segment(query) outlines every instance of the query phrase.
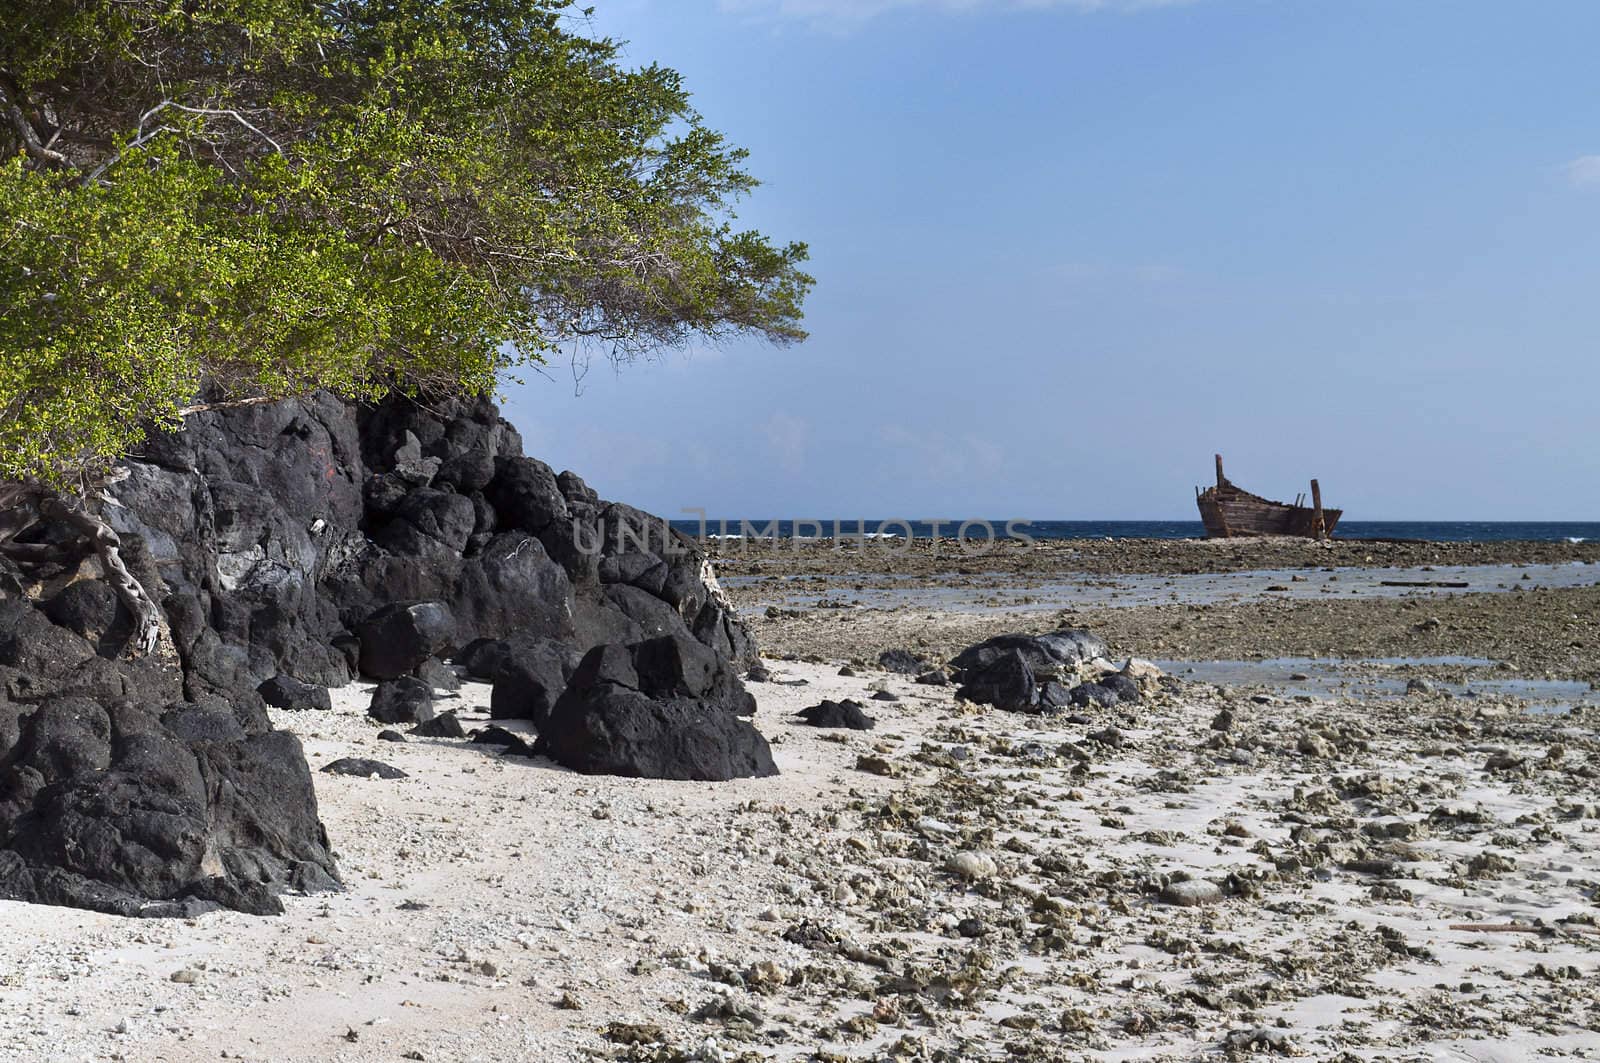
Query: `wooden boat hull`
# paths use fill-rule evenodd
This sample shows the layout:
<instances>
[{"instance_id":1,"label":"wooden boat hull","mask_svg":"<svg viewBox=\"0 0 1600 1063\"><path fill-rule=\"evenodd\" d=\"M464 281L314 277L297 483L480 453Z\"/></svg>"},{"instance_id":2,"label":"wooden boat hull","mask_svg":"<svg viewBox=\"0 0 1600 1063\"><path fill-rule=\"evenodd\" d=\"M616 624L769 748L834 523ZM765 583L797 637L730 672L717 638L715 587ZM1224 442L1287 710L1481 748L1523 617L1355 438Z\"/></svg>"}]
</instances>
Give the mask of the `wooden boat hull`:
<instances>
[{"instance_id":1,"label":"wooden boat hull","mask_svg":"<svg viewBox=\"0 0 1600 1063\"><path fill-rule=\"evenodd\" d=\"M1217 484L1197 493L1197 505L1208 537L1217 538L1254 536L1287 536L1322 538L1330 536L1342 515L1342 510L1320 507L1320 488L1311 481L1317 505L1288 504L1267 499L1244 490L1224 477L1220 454L1217 458Z\"/></svg>"},{"instance_id":2,"label":"wooden boat hull","mask_svg":"<svg viewBox=\"0 0 1600 1063\"><path fill-rule=\"evenodd\" d=\"M1216 538L1254 536L1282 536L1317 537L1313 508L1259 500L1209 499L1203 494L1198 502L1200 515L1208 537ZM1331 535L1343 512L1337 509L1323 509L1324 534Z\"/></svg>"}]
</instances>

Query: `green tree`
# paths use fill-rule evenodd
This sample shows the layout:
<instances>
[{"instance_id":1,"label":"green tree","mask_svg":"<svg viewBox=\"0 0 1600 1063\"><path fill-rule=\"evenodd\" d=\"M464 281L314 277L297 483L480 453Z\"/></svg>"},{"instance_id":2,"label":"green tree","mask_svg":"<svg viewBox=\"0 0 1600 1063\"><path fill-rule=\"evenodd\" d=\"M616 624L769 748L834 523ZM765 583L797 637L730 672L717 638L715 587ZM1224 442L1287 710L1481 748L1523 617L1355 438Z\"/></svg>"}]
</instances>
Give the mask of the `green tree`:
<instances>
[{"instance_id":1,"label":"green tree","mask_svg":"<svg viewBox=\"0 0 1600 1063\"><path fill-rule=\"evenodd\" d=\"M594 38L568 0L9 0L0 11L0 475L1 543L18 552L16 511L63 505L85 518L84 487L155 425L175 426L198 402L266 401L325 387L357 400L395 389L488 391L507 369L577 340L598 343L622 360L698 337L752 332L781 343L800 339L806 248L734 228L732 206L756 184L743 167L745 153L702 124L677 73L658 66L626 69L615 41Z\"/></svg>"}]
</instances>

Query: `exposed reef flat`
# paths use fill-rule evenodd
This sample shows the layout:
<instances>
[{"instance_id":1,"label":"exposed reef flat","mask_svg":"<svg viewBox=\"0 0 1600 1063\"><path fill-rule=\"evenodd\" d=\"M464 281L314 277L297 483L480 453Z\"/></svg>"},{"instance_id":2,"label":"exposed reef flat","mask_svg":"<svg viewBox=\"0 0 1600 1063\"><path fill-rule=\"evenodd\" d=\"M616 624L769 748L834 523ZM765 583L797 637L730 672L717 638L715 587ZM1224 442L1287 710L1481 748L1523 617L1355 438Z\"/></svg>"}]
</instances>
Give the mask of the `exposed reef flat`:
<instances>
[{"instance_id":1,"label":"exposed reef flat","mask_svg":"<svg viewBox=\"0 0 1600 1063\"><path fill-rule=\"evenodd\" d=\"M1594 1045L1596 937L1595 711L1560 718L1450 698L1261 700L1203 683L1160 682L1140 701L1044 718L957 703L952 690L872 668L842 677L836 664L770 663L774 681L750 684L781 775L713 784L582 776L468 740L378 741L365 684L335 690L332 712L270 711L303 742L348 890L332 897L285 897L282 918L216 912L188 921L133 921L80 911L0 902L0 1052L17 1059L308 1060L1159 1059L1298 1053L1305 1058L1500 1059L1571 1055ZM869 700L880 689L901 700L874 700L871 732L816 730L794 715L822 698ZM438 700L472 731L489 726L487 686L470 683ZM329 776L314 770L345 757L377 757L409 778Z\"/></svg>"}]
</instances>

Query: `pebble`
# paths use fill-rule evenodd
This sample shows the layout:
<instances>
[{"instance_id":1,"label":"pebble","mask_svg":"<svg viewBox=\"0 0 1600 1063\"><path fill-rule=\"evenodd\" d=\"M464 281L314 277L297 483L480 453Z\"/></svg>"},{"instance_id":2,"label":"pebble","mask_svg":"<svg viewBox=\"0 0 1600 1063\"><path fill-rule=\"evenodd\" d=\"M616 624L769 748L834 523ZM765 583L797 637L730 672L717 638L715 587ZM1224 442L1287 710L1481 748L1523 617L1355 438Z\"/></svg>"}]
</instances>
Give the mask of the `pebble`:
<instances>
[{"instance_id":1,"label":"pebble","mask_svg":"<svg viewBox=\"0 0 1600 1063\"><path fill-rule=\"evenodd\" d=\"M990 878L998 873L998 866L993 858L983 853L972 851L963 851L951 856L946 864L946 869L953 874L972 881L977 881Z\"/></svg>"},{"instance_id":2,"label":"pebble","mask_svg":"<svg viewBox=\"0 0 1600 1063\"><path fill-rule=\"evenodd\" d=\"M857 757L856 770L887 777L897 777L901 773L897 765L883 757L875 754L863 754Z\"/></svg>"},{"instance_id":3,"label":"pebble","mask_svg":"<svg viewBox=\"0 0 1600 1063\"><path fill-rule=\"evenodd\" d=\"M1125 744L1125 738L1122 732L1113 725L1102 730L1089 733L1086 737L1091 741L1113 748L1122 748Z\"/></svg>"},{"instance_id":4,"label":"pebble","mask_svg":"<svg viewBox=\"0 0 1600 1063\"><path fill-rule=\"evenodd\" d=\"M1161 897L1166 903L1182 907L1193 907L1220 902L1223 896L1221 888L1215 883L1202 879L1189 879L1170 883L1162 890Z\"/></svg>"},{"instance_id":5,"label":"pebble","mask_svg":"<svg viewBox=\"0 0 1600 1063\"><path fill-rule=\"evenodd\" d=\"M1338 750L1330 741L1316 734L1307 732L1300 735L1297 742L1297 748L1299 752L1307 756L1323 759L1332 759L1337 756Z\"/></svg>"},{"instance_id":6,"label":"pebble","mask_svg":"<svg viewBox=\"0 0 1600 1063\"><path fill-rule=\"evenodd\" d=\"M1229 1032L1224 1043L1230 1049L1254 1053L1263 1051L1280 1054L1291 1054L1294 1048L1287 1031L1263 1027Z\"/></svg>"}]
</instances>

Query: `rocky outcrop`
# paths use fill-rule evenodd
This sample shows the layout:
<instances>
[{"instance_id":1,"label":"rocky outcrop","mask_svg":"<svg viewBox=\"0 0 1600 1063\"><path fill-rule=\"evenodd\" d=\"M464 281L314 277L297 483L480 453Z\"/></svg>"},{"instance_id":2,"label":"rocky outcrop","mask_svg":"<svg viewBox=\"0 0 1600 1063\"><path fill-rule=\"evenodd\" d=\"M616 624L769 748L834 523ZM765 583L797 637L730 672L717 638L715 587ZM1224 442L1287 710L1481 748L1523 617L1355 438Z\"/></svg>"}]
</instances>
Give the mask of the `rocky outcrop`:
<instances>
[{"instance_id":1,"label":"rocky outcrop","mask_svg":"<svg viewBox=\"0 0 1600 1063\"><path fill-rule=\"evenodd\" d=\"M724 679L755 659L755 645L724 600L697 545L645 513L601 499L578 478L522 455L520 437L487 400L451 400L427 405L401 397L364 409L319 394L308 399L199 413L178 433L155 433L95 502L100 515L120 536L122 561L161 605L162 649L135 661L126 651L135 625L93 556L20 565L0 559L0 897L74 905L123 914L174 915L221 905L251 912L275 911L282 890L336 888L336 870L317 813L311 778L297 740L270 727L263 698L290 709L324 709L327 690L361 674L395 683L377 715L412 723L432 715L423 695L455 680L438 660L473 645L469 673L486 666L522 685L505 714L550 715L580 655L596 646L674 640L687 694L651 698L658 742L705 745L691 703L754 732L732 712L749 698ZM771 767L764 741L718 723L726 738L721 763L749 775Z\"/></svg>"},{"instance_id":2,"label":"rocky outcrop","mask_svg":"<svg viewBox=\"0 0 1600 1063\"><path fill-rule=\"evenodd\" d=\"M281 910L276 894L287 888L320 889L337 886L335 866L320 824L306 761L294 736L270 729L263 703L252 689L239 690L229 699L185 699L181 672L174 662L149 659L131 663L102 656L99 643L53 622L45 611L16 595L0 603L0 897L70 905L124 915L188 915L222 906L260 914Z\"/></svg>"},{"instance_id":3,"label":"rocky outcrop","mask_svg":"<svg viewBox=\"0 0 1600 1063\"><path fill-rule=\"evenodd\" d=\"M128 464L127 478L111 486L104 516L126 540L143 540L150 567L160 574L168 616L192 693L231 689L247 676L258 683L280 673L323 686L339 685L362 673L381 680L413 672L428 658L450 654L480 639L552 639L577 649L667 635L688 635L740 666L755 661L755 643L724 600L699 546L658 518L601 498L580 479L522 455L520 437L488 400L451 400L424 405L401 397L361 410L324 395L311 399L197 414L182 433L158 436Z\"/></svg>"}]
</instances>

